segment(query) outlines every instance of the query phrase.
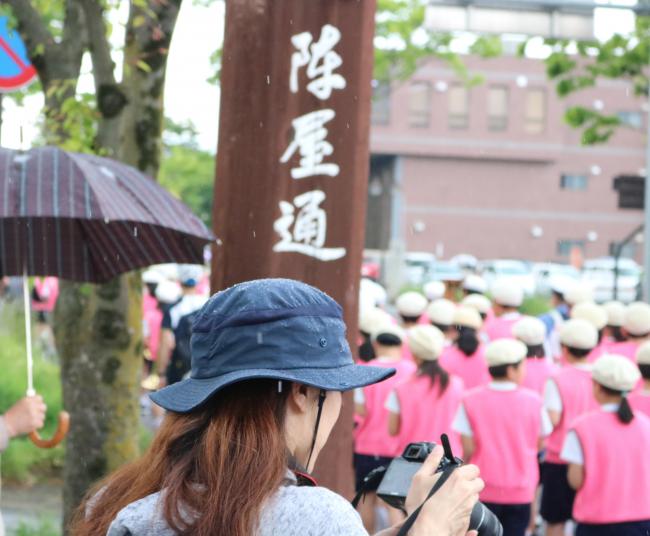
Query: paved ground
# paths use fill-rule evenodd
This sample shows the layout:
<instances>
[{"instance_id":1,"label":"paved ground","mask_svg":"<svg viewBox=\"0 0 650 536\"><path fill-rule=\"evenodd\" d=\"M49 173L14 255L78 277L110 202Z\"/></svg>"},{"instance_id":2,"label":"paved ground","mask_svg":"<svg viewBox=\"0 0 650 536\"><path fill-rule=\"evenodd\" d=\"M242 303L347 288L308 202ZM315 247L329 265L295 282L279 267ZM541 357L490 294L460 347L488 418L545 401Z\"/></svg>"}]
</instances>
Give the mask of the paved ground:
<instances>
[{"instance_id":1,"label":"paved ground","mask_svg":"<svg viewBox=\"0 0 650 536\"><path fill-rule=\"evenodd\" d=\"M2 512L7 530L7 535L11 536L21 523L36 527L45 520L49 522L55 527L61 527L62 495L62 490L60 486L50 485L40 485L28 488L3 485L1 503Z\"/></svg>"}]
</instances>

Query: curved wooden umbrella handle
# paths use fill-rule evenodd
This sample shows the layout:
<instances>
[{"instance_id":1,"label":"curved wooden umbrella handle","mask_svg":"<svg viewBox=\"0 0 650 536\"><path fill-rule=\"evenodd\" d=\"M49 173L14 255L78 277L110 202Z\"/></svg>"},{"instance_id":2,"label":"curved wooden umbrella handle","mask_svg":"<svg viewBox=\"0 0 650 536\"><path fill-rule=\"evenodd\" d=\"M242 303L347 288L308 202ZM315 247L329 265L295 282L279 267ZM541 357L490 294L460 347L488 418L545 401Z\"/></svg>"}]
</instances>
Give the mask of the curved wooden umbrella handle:
<instances>
[{"instance_id":1,"label":"curved wooden umbrella handle","mask_svg":"<svg viewBox=\"0 0 650 536\"><path fill-rule=\"evenodd\" d=\"M41 448L52 448L58 445L65 437L69 431L70 417L68 413L64 411L60 411L58 418L58 424L57 429L53 437L48 440L41 438L37 431L30 433L29 438L36 447Z\"/></svg>"}]
</instances>

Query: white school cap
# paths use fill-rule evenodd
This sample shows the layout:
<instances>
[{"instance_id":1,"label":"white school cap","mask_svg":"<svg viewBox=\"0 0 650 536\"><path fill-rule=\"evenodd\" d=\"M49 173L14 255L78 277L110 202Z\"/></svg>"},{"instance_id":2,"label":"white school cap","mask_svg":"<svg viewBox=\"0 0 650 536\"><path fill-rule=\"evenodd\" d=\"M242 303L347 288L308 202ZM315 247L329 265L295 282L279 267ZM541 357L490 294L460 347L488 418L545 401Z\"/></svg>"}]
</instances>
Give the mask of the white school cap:
<instances>
[{"instance_id":1,"label":"white school cap","mask_svg":"<svg viewBox=\"0 0 650 536\"><path fill-rule=\"evenodd\" d=\"M594 302L593 289L588 283L581 281L576 281L569 285L564 294L564 298L567 303L572 306L582 302Z\"/></svg>"},{"instance_id":2,"label":"white school cap","mask_svg":"<svg viewBox=\"0 0 650 536\"><path fill-rule=\"evenodd\" d=\"M636 353L636 358L637 364L642 365L650 365L650 341L647 341L640 345Z\"/></svg>"},{"instance_id":3,"label":"white school cap","mask_svg":"<svg viewBox=\"0 0 650 536\"><path fill-rule=\"evenodd\" d=\"M434 301L444 297L446 290L446 286L444 282L440 281L430 281L424 285L423 290L424 294L429 301Z\"/></svg>"},{"instance_id":4,"label":"white school cap","mask_svg":"<svg viewBox=\"0 0 650 536\"><path fill-rule=\"evenodd\" d=\"M489 367L514 364L518 363L526 357L527 353L527 347L520 341L513 339L502 338L504 339L498 339L488 344L486 348L485 355L486 360Z\"/></svg>"},{"instance_id":5,"label":"white school cap","mask_svg":"<svg viewBox=\"0 0 650 536\"><path fill-rule=\"evenodd\" d=\"M448 326L453 325L454 315L457 306L451 301L446 299L439 299L430 304L427 310L427 314L431 322L439 325Z\"/></svg>"},{"instance_id":6,"label":"white school cap","mask_svg":"<svg viewBox=\"0 0 650 536\"><path fill-rule=\"evenodd\" d=\"M537 318L530 316L524 316L523 318L515 323L512 329L513 336L528 346L533 346L542 345L544 342L546 334L546 327L544 323Z\"/></svg>"},{"instance_id":7,"label":"white school cap","mask_svg":"<svg viewBox=\"0 0 650 536\"><path fill-rule=\"evenodd\" d=\"M589 321L578 318L568 320L561 325L559 332L559 336L561 344L572 348L584 350L590 350L596 347L598 343L598 333L595 327Z\"/></svg>"},{"instance_id":8,"label":"white school cap","mask_svg":"<svg viewBox=\"0 0 650 536\"><path fill-rule=\"evenodd\" d=\"M643 336L650 333L650 305L642 302L634 302L628 306L625 315L624 324L624 328L631 336Z\"/></svg>"},{"instance_id":9,"label":"white school cap","mask_svg":"<svg viewBox=\"0 0 650 536\"><path fill-rule=\"evenodd\" d=\"M400 315L407 317L418 317L423 314L427 306L428 302L426 298L421 293L413 291L402 293L396 300L396 307Z\"/></svg>"},{"instance_id":10,"label":"white school cap","mask_svg":"<svg viewBox=\"0 0 650 536\"><path fill-rule=\"evenodd\" d=\"M409 347L414 356L425 361L433 361L439 358L443 350L445 339L444 334L437 328L431 325L418 325L408 330L407 334Z\"/></svg>"},{"instance_id":11,"label":"white school cap","mask_svg":"<svg viewBox=\"0 0 650 536\"><path fill-rule=\"evenodd\" d=\"M621 327L624 325L625 319L626 306L622 302L618 301L610 301L603 304L603 306L607 313L608 318L607 323L610 326L617 327Z\"/></svg>"},{"instance_id":12,"label":"white school cap","mask_svg":"<svg viewBox=\"0 0 650 536\"><path fill-rule=\"evenodd\" d=\"M594 381L603 386L617 391L628 392L633 390L641 377L639 369L627 358L621 355L607 354L597 359L594 364L592 371L592 377Z\"/></svg>"},{"instance_id":13,"label":"white school cap","mask_svg":"<svg viewBox=\"0 0 650 536\"><path fill-rule=\"evenodd\" d=\"M598 330L600 330L607 326L608 320L607 312L605 308L593 302L581 302L574 306L571 311L571 318L581 318L589 322Z\"/></svg>"},{"instance_id":14,"label":"white school cap","mask_svg":"<svg viewBox=\"0 0 650 536\"><path fill-rule=\"evenodd\" d=\"M383 310L377 307L368 307L370 306L361 308L359 315L359 330L370 335L379 327L391 322L391 318L389 314Z\"/></svg>"},{"instance_id":15,"label":"white school cap","mask_svg":"<svg viewBox=\"0 0 650 536\"><path fill-rule=\"evenodd\" d=\"M479 330L483 323L482 319L478 311L472 307L462 306L456 308L453 319L453 325L467 327Z\"/></svg>"},{"instance_id":16,"label":"white school cap","mask_svg":"<svg viewBox=\"0 0 650 536\"><path fill-rule=\"evenodd\" d=\"M474 308L481 314L488 314L491 309L492 305L491 301L485 296L481 294L470 294L461 300L461 305Z\"/></svg>"},{"instance_id":17,"label":"white school cap","mask_svg":"<svg viewBox=\"0 0 650 536\"><path fill-rule=\"evenodd\" d=\"M483 294L488 291L488 285L484 278L478 275L474 274L468 274L462 283L462 288L467 291Z\"/></svg>"},{"instance_id":18,"label":"white school cap","mask_svg":"<svg viewBox=\"0 0 650 536\"><path fill-rule=\"evenodd\" d=\"M496 281L492 288L492 294L494 302L502 306L519 308L523 302L524 296L523 290L519 285L514 282L502 279Z\"/></svg>"}]
</instances>

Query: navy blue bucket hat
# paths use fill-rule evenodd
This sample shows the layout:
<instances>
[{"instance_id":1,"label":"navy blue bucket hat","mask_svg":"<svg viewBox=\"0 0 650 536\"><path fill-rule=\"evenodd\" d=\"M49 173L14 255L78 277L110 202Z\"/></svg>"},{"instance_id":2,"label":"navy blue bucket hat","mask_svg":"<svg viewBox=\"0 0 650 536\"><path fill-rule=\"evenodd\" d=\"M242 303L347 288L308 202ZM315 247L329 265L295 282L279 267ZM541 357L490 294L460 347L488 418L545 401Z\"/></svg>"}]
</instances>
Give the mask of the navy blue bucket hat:
<instances>
[{"instance_id":1,"label":"navy blue bucket hat","mask_svg":"<svg viewBox=\"0 0 650 536\"><path fill-rule=\"evenodd\" d=\"M164 388L150 395L155 403L170 411L181 413L190 412L201 405L220 389L239 381L262 378L292 381L330 391L345 391L379 382L393 375L394 369L355 364L345 334L346 330L340 305L320 290L301 282L285 279L266 279L242 283L214 295L204 306L194 320L191 347L192 362L190 378Z\"/></svg>"}]
</instances>

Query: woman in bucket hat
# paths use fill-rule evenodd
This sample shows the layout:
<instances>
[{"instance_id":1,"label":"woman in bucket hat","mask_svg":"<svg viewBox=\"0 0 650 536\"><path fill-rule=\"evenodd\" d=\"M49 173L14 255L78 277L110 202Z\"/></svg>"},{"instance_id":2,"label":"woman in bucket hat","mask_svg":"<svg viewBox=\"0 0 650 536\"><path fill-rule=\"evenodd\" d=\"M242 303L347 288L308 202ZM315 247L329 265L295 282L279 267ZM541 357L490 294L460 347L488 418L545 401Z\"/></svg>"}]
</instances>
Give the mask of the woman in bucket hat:
<instances>
[{"instance_id":1,"label":"woman in bucket hat","mask_svg":"<svg viewBox=\"0 0 650 536\"><path fill-rule=\"evenodd\" d=\"M298 535L366 535L359 517L347 501L325 488L303 485L331 431L341 407L341 392L378 382L390 376L394 370L355 365L348 347L340 305L317 289L295 281L276 279L246 282L214 295L196 316L192 341L192 368L190 378L151 394L153 400L169 412L145 457L116 472L98 485L80 509L70 532L75 535L144 536L195 535L199 536ZM410 534L463 534L467 529L471 509L483 484L474 465L459 468L432 499L427 501ZM443 451L438 447L415 476L406 508L411 510L424 500L436 479L433 475Z\"/></svg>"}]
</instances>

